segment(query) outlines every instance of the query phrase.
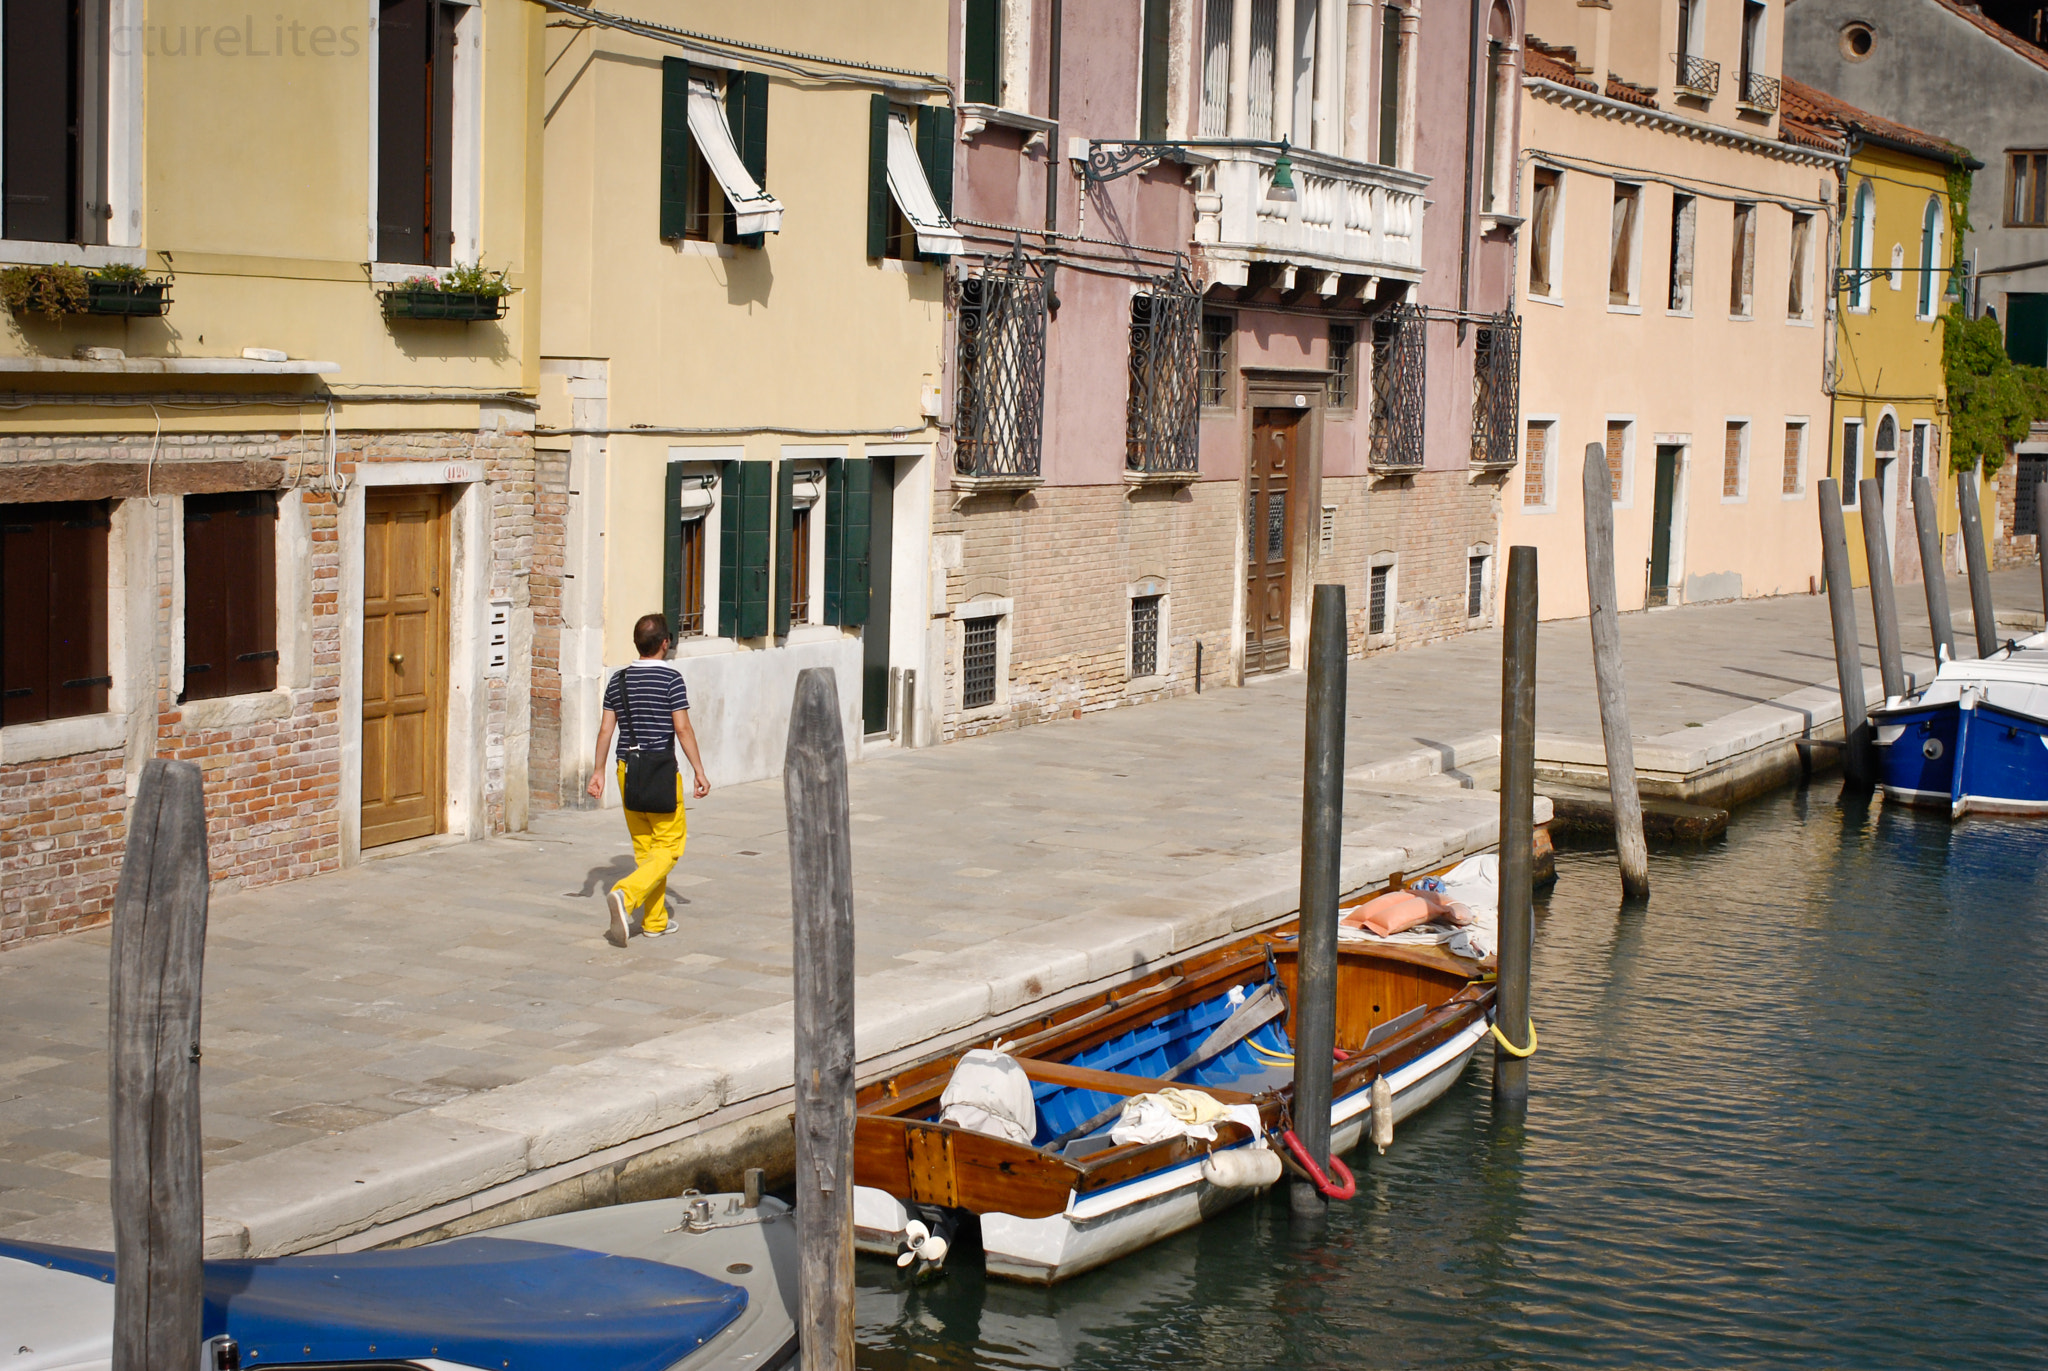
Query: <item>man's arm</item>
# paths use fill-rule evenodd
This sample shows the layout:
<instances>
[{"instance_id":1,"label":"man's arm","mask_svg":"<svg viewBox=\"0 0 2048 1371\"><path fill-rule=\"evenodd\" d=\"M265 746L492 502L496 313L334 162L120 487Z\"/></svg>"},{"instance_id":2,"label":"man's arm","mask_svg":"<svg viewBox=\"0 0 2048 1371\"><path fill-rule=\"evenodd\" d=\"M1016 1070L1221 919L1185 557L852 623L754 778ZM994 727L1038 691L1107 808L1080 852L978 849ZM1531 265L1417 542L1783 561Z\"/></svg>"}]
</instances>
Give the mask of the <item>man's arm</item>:
<instances>
[{"instance_id":1,"label":"man's arm","mask_svg":"<svg viewBox=\"0 0 2048 1371\"><path fill-rule=\"evenodd\" d=\"M692 792L694 798L702 799L710 793L711 787L699 750L699 745L686 708L673 711L673 720L677 738L693 770L695 780Z\"/></svg>"},{"instance_id":2,"label":"man's arm","mask_svg":"<svg viewBox=\"0 0 2048 1371\"><path fill-rule=\"evenodd\" d=\"M605 781L605 768L616 724L616 713L607 707L602 713L600 728L597 738L594 764L591 778L586 789L592 799L602 799Z\"/></svg>"}]
</instances>

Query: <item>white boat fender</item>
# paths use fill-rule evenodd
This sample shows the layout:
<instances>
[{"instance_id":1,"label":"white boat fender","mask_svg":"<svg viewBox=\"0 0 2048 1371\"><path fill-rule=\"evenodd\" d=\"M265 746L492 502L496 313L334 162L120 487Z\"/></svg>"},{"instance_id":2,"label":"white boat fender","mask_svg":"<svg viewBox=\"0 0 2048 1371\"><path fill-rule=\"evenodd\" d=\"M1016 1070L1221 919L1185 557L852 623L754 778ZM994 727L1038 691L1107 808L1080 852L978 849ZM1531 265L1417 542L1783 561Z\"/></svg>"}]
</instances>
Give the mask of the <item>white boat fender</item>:
<instances>
[{"instance_id":1,"label":"white boat fender","mask_svg":"<svg viewBox=\"0 0 2048 1371\"><path fill-rule=\"evenodd\" d=\"M933 1268L942 1265L949 1250L949 1245L944 1237L933 1233L921 1220L912 1219L906 1226L904 1238L907 1249L897 1257L897 1266L906 1267L917 1261Z\"/></svg>"},{"instance_id":2,"label":"white boat fender","mask_svg":"<svg viewBox=\"0 0 2048 1371\"><path fill-rule=\"evenodd\" d=\"M1392 1143L1394 1132L1394 1116L1393 1093L1386 1075L1380 1074L1374 1081L1370 1089L1370 1119L1372 1140L1378 1153L1384 1154Z\"/></svg>"},{"instance_id":3,"label":"white boat fender","mask_svg":"<svg viewBox=\"0 0 2048 1371\"><path fill-rule=\"evenodd\" d=\"M1278 1154L1264 1146L1234 1148L1210 1153L1204 1158L1201 1169L1203 1180L1220 1189L1262 1189L1274 1185L1280 1178L1283 1169Z\"/></svg>"}]
</instances>

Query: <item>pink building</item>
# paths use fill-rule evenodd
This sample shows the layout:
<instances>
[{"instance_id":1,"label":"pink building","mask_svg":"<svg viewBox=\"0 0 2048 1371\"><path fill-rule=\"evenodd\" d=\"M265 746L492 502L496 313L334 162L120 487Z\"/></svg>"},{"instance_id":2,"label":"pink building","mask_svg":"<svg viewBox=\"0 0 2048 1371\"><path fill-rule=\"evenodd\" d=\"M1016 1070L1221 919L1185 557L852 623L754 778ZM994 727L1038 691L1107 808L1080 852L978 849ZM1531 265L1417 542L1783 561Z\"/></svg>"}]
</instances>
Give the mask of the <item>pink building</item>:
<instances>
[{"instance_id":1,"label":"pink building","mask_svg":"<svg viewBox=\"0 0 2048 1371\"><path fill-rule=\"evenodd\" d=\"M1516 122L1522 19L1508 0L1465 12L1349 0L966 0L955 10L955 76L962 94L951 211L970 248L949 290L948 448L933 528L947 593L933 602L944 736L958 736L1167 695L1301 664L1313 584L1346 585L1355 653L1426 641L1490 622L1499 490L1516 457L1519 326L1512 307Z\"/></svg>"}]
</instances>

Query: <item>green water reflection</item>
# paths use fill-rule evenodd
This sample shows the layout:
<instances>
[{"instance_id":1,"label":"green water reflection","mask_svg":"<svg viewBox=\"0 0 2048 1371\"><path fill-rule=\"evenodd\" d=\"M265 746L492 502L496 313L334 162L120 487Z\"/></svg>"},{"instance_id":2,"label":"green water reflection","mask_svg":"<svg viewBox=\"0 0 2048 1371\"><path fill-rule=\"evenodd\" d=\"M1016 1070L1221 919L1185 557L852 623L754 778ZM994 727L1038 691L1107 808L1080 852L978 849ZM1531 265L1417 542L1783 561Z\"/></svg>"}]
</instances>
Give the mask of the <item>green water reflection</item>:
<instances>
[{"instance_id":1,"label":"green water reflection","mask_svg":"<svg viewBox=\"0 0 2048 1371\"><path fill-rule=\"evenodd\" d=\"M1832 786L1774 796L1739 813L1724 844L1652 857L1656 896L1646 912L1620 915L1610 857L1564 854L1557 888L1539 906L1534 999L1542 1040L1526 1120L1494 1120L1486 1061L1361 1170L1358 1199L1305 1228L1273 1196L1051 1292L992 1283L965 1268L912 1290L882 1262L861 1262L860 1359L865 1367L2005 1367L2048 1364L2042 1254L2048 1241L2048 1073L2041 957L2048 903L2048 824L1964 822L1839 801Z\"/></svg>"}]
</instances>

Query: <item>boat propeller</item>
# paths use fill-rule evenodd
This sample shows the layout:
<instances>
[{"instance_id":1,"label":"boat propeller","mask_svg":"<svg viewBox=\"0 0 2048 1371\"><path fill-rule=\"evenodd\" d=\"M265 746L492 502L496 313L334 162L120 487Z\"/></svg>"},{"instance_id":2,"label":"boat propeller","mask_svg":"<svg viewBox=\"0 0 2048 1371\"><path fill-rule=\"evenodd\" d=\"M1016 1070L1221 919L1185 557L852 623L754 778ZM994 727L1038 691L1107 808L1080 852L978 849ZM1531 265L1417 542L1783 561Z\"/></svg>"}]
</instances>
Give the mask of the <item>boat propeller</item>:
<instances>
[{"instance_id":1,"label":"boat propeller","mask_svg":"<svg viewBox=\"0 0 2048 1371\"><path fill-rule=\"evenodd\" d=\"M897 1258L898 1267L908 1267L914 1262L922 1263L919 1269L941 1266L949 1250L948 1240L943 1235L933 1232L923 1221L914 1219L906 1225L904 1237L906 1248Z\"/></svg>"}]
</instances>

